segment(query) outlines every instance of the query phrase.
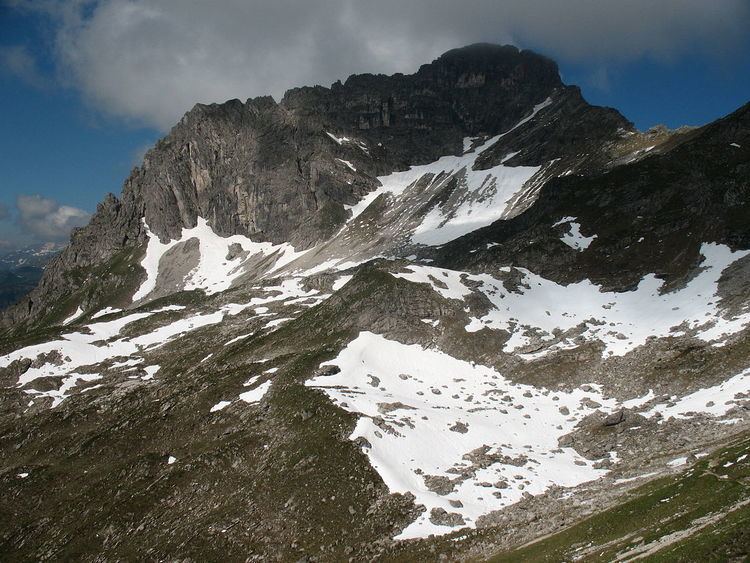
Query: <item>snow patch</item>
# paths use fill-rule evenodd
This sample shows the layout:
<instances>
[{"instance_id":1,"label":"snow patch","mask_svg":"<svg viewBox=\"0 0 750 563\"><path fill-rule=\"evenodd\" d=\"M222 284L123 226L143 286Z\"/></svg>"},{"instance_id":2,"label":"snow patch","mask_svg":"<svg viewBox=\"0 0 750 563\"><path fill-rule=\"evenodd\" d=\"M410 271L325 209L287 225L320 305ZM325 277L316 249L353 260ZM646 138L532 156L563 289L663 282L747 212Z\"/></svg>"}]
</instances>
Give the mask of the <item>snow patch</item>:
<instances>
[{"instance_id":1,"label":"snow patch","mask_svg":"<svg viewBox=\"0 0 750 563\"><path fill-rule=\"evenodd\" d=\"M231 404L231 401L219 401L219 402L212 406L210 410L211 413L223 410L225 408Z\"/></svg>"},{"instance_id":2,"label":"snow patch","mask_svg":"<svg viewBox=\"0 0 750 563\"><path fill-rule=\"evenodd\" d=\"M133 296L134 303L146 297L156 288L160 262L165 253L175 246L194 238L199 241L199 264L185 277L183 289L188 290L201 289L208 295L229 289L233 281L245 272L242 264L258 255L275 258L273 269L280 268L302 255L305 252L298 252L288 243L276 245L267 242L259 243L241 235L222 237L215 233L204 218L198 216L195 227L189 229L183 228L180 238L163 243L148 228L144 223L148 237L146 253L141 265L146 272L146 279ZM229 247L236 244L240 246L246 256L240 255L228 260Z\"/></svg>"},{"instance_id":3,"label":"snow patch","mask_svg":"<svg viewBox=\"0 0 750 563\"><path fill-rule=\"evenodd\" d=\"M335 159L346 165L351 171L356 172L357 170L353 164L349 161L339 158Z\"/></svg>"},{"instance_id":4,"label":"snow patch","mask_svg":"<svg viewBox=\"0 0 750 563\"><path fill-rule=\"evenodd\" d=\"M564 285L560 285L522 268L515 268L523 276L516 289L510 292L500 280L486 274L473 274L420 265L408 265L409 273L396 273L392 275L417 283L429 283L436 292L449 299L463 299L473 292L463 281L474 282L494 307L482 318L473 318L466 328L470 333L486 328L508 331L511 336L502 349L507 353L517 353L527 360L537 359L556 349L576 348L581 343L576 339L579 334L586 340L600 340L604 345L603 356L621 356L646 343L649 337L679 336L691 331L700 339L718 345L750 324L750 306L732 318L720 307L721 299L717 296L718 282L723 271L736 260L748 255L750 251L732 251L724 245L708 243L700 248L704 258L700 272L681 289L662 294L663 282L653 274L646 275L635 290L626 292L606 292L589 280ZM541 350L532 352L524 351L534 341L539 342ZM512 268L507 267L500 270L510 273Z\"/></svg>"},{"instance_id":5,"label":"snow patch","mask_svg":"<svg viewBox=\"0 0 750 563\"><path fill-rule=\"evenodd\" d=\"M239 398L243 401L251 404L259 402L265 395L269 389L271 385L271 381L267 381L257 387L246 392L240 394Z\"/></svg>"},{"instance_id":6,"label":"snow patch","mask_svg":"<svg viewBox=\"0 0 750 563\"><path fill-rule=\"evenodd\" d=\"M598 391L552 392L527 385L514 384L491 368L459 360L441 352L399 343L369 332L362 332L333 360L322 365L337 365L341 370L338 374L310 379L305 385L321 389L337 404L348 411L362 415L349 439L365 438L368 459L392 492L411 492L428 509L399 535L398 540L447 533L456 529L429 521L431 509L440 509L461 515L465 526L474 527L479 516L518 502L525 492L538 495L553 485L574 486L607 474L571 449L558 447L558 438L570 432L581 419L593 411L583 400L588 397L610 408L617 406L613 400L605 400Z\"/></svg>"},{"instance_id":7,"label":"snow patch","mask_svg":"<svg viewBox=\"0 0 750 563\"><path fill-rule=\"evenodd\" d=\"M63 327L71 323L82 315L84 312L80 306L79 306L73 314L65 319L62 323Z\"/></svg>"},{"instance_id":8,"label":"snow patch","mask_svg":"<svg viewBox=\"0 0 750 563\"><path fill-rule=\"evenodd\" d=\"M555 227L567 223L568 223L570 228L568 232L563 235L560 240L571 248L580 252L587 249L590 246L594 239L598 238L596 234L586 238L580 231L581 225L575 221L576 217L566 217L552 225Z\"/></svg>"},{"instance_id":9,"label":"snow patch","mask_svg":"<svg viewBox=\"0 0 750 563\"><path fill-rule=\"evenodd\" d=\"M651 417L657 413L661 414L663 420L673 417L677 419L684 419L689 418L696 413L700 413L718 417L724 416L737 405L736 396L743 396L750 392L750 367L723 382L714 386L698 390L668 404L658 404L643 415Z\"/></svg>"},{"instance_id":10,"label":"snow patch","mask_svg":"<svg viewBox=\"0 0 750 563\"><path fill-rule=\"evenodd\" d=\"M353 275L345 275L340 277L333 283L332 288L333 291L337 291L346 285L353 277Z\"/></svg>"}]
</instances>

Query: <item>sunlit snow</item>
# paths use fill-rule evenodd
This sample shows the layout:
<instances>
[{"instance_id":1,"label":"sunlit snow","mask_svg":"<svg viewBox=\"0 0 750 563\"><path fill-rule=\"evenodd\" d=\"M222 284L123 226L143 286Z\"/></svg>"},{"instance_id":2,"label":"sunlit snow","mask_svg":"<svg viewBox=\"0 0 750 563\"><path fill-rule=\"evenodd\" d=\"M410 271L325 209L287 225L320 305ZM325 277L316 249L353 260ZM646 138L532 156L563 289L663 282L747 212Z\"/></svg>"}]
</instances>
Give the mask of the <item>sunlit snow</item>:
<instances>
[{"instance_id":1,"label":"sunlit snow","mask_svg":"<svg viewBox=\"0 0 750 563\"><path fill-rule=\"evenodd\" d=\"M463 281L478 283L478 291L486 296L493 308L482 317L472 318L465 330L473 332L486 328L508 331L510 336L503 349L506 353L520 353L527 359L539 358L554 349L545 347L552 344L559 349L569 349L579 345L578 335L587 340L602 341L604 356L621 356L646 343L649 337L680 336L692 331L699 339L719 345L730 335L738 332L750 323L750 311L747 304L740 314L732 316L722 310L717 292L719 278L724 270L738 259L748 255L750 251L732 251L724 245L707 243L701 249L704 259L699 272L683 288L667 293L661 293L664 283L653 274L646 275L635 290L623 292L606 292L589 280L562 286L522 268L515 269L523 276L520 285L511 292L501 281L488 274L477 275L420 265L409 265L406 272L394 275L416 282L429 283L435 291L449 299L463 299L472 292ZM538 342L540 350L532 353L523 349L533 342ZM510 267L502 270L510 274Z\"/></svg>"},{"instance_id":2,"label":"sunlit snow","mask_svg":"<svg viewBox=\"0 0 750 563\"><path fill-rule=\"evenodd\" d=\"M288 243L277 245L266 242L254 242L245 236L239 235L224 237L217 235L203 218L198 217L196 226L190 229L183 228L180 238L164 243L146 227L149 237L146 254L141 264L146 271L146 279L133 296L134 302L147 297L156 287L160 261L167 251L179 244L194 238L198 240L200 257L198 265L185 277L184 290L200 289L209 294L223 291L229 288L234 280L244 273L242 266L246 260L259 254L265 256L274 256L273 269L277 269L301 256L304 252L298 252ZM239 255L228 261L229 247L234 244L238 244L247 255L244 259Z\"/></svg>"},{"instance_id":3,"label":"sunlit snow","mask_svg":"<svg viewBox=\"0 0 750 563\"><path fill-rule=\"evenodd\" d=\"M231 401L219 401L219 402L212 406L210 410L211 413L216 412L222 410L231 404Z\"/></svg>"},{"instance_id":4,"label":"sunlit snow","mask_svg":"<svg viewBox=\"0 0 750 563\"><path fill-rule=\"evenodd\" d=\"M271 381L267 381L255 388L240 394L239 398L243 401L251 404L259 402L265 395L269 389L271 385Z\"/></svg>"},{"instance_id":5,"label":"sunlit snow","mask_svg":"<svg viewBox=\"0 0 750 563\"><path fill-rule=\"evenodd\" d=\"M67 325L71 323L83 314L83 309L79 306L74 313L65 319L62 323L63 325Z\"/></svg>"},{"instance_id":6,"label":"sunlit snow","mask_svg":"<svg viewBox=\"0 0 750 563\"><path fill-rule=\"evenodd\" d=\"M466 525L473 527L478 516L519 501L524 493L539 494L553 485L572 486L603 476L606 472L592 467L592 462L583 458L570 448L558 448L558 437L570 432L583 417L593 411L582 402L586 396L604 405L615 406L613 400L605 400L598 391L553 392L527 385L514 384L491 368L462 361L441 352L399 343L368 332L362 332L336 359L323 365L337 365L341 370L339 374L314 378L306 385L320 388L341 407L362 415L350 439L364 438L372 447L364 447L368 457L391 491L415 494L417 504L424 504L428 510L398 536L402 539L450 532L452 528L430 522L430 510L437 508L461 515ZM450 480L446 494L430 491L429 482L444 482Z\"/></svg>"}]
</instances>

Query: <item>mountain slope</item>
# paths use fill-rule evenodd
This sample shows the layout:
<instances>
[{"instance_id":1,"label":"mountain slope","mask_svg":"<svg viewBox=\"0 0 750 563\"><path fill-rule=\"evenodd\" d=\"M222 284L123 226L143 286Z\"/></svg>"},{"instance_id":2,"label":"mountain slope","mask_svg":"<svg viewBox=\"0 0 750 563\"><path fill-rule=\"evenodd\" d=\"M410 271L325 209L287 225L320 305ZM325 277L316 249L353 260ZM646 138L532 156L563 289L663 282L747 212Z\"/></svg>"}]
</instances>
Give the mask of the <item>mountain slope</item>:
<instances>
[{"instance_id":1,"label":"mountain slope","mask_svg":"<svg viewBox=\"0 0 750 563\"><path fill-rule=\"evenodd\" d=\"M605 526L610 514L657 503L652 492L674 486L662 480L638 489L647 480L680 473L679 483L705 482L713 450L745 439L750 423L750 291L747 193L750 161L749 106L699 130L637 132L617 111L586 105L577 88L563 85L551 60L512 48L480 45L452 51L410 76L353 76L340 85L292 90L279 104L268 98L194 108L129 177L121 198L109 197L50 268L31 297L4 317L6 332L0 344L0 478L1 550L16 559L139 559L254 560L339 559L432 560L440 553L457 561L499 554L547 557L574 553L584 517ZM627 519L619 536L596 535L597 544L620 552L638 524ZM718 501L669 531L685 531L711 511L730 510ZM630 548L658 551L675 546L654 537ZM512 552L563 527L566 532ZM742 541L727 528L726 545Z\"/></svg>"}]
</instances>

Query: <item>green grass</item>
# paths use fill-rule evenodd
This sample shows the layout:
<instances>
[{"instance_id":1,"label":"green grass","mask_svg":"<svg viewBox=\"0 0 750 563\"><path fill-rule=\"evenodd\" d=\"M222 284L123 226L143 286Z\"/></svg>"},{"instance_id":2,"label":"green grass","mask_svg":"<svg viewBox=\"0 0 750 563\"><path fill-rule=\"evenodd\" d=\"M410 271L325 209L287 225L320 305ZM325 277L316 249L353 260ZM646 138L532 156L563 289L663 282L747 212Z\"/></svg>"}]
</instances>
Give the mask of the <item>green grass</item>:
<instances>
[{"instance_id":1,"label":"green grass","mask_svg":"<svg viewBox=\"0 0 750 563\"><path fill-rule=\"evenodd\" d=\"M750 519L750 503L732 512L735 506L750 499L750 457L727 468L722 465L750 452L750 439L746 438L738 444L700 461L682 474L659 479L645 485L630 493L631 499L581 522L559 533L520 549L498 555L491 560L498 563L508 561L555 561L568 560L577 555L588 561L612 561L619 554L650 543L654 550L649 559L656 561L688 560L692 561L724 560L724 556L746 556L750 547L750 528L746 526ZM702 519L715 516L716 522L692 533L688 531ZM670 535L684 532L685 536L668 545L659 546L656 542Z\"/></svg>"}]
</instances>

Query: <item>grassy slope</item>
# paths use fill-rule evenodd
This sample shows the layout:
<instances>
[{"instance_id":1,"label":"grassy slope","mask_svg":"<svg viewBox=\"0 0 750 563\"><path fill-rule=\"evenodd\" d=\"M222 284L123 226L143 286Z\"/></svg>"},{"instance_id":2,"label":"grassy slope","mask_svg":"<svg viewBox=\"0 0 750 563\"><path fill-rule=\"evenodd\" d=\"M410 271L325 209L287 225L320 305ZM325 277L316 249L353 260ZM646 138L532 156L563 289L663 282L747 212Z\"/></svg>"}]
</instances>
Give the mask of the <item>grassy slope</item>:
<instances>
[{"instance_id":1,"label":"grassy slope","mask_svg":"<svg viewBox=\"0 0 750 563\"><path fill-rule=\"evenodd\" d=\"M508 553L497 555L492 561L544 561L579 560L612 561L620 555L626 560L641 554L654 561L724 561L730 559L745 560L750 552L750 454L742 462L735 462L739 457L750 452L750 436L698 462L690 469L678 475L658 479L636 490L632 499L587 519L557 534ZM730 467L723 466L730 462L734 462Z\"/></svg>"}]
</instances>

